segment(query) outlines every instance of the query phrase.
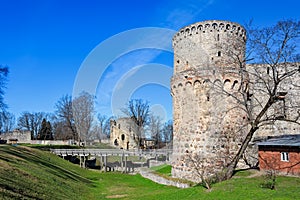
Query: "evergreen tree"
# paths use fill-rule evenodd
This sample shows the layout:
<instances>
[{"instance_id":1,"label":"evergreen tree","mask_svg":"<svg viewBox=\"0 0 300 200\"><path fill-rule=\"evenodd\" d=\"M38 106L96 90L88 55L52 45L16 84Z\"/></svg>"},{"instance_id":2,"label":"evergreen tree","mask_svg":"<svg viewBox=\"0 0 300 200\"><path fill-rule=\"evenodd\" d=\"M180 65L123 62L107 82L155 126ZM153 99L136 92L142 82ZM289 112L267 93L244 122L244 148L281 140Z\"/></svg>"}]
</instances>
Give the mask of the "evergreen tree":
<instances>
[{"instance_id":1,"label":"evergreen tree","mask_svg":"<svg viewBox=\"0 0 300 200\"><path fill-rule=\"evenodd\" d=\"M52 129L51 125L49 121L46 121L45 117L42 122L40 130L39 129L38 139L43 140L53 140L53 136Z\"/></svg>"}]
</instances>

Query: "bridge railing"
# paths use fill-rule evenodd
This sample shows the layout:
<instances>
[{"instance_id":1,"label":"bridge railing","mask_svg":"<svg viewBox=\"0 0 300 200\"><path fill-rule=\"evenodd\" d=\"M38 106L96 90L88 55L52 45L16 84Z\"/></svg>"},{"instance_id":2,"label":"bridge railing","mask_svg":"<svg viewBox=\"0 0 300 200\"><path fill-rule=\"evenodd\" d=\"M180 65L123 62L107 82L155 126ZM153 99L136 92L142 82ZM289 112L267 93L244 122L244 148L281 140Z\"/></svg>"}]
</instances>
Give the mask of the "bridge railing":
<instances>
[{"instance_id":1,"label":"bridge railing","mask_svg":"<svg viewBox=\"0 0 300 200\"><path fill-rule=\"evenodd\" d=\"M67 156L67 155L89 156L87 155L101 156L106 155L104 156L112 155L116 155L121 156L119 155L131 156L129 155L136 156L134 155L143 156L148 156L165 155L169 155L173 152L172 151L171 149L165 149L145 150L132 150L114 149L50 149L51 152L57 155Z\"/></svg>"}]
</instances>

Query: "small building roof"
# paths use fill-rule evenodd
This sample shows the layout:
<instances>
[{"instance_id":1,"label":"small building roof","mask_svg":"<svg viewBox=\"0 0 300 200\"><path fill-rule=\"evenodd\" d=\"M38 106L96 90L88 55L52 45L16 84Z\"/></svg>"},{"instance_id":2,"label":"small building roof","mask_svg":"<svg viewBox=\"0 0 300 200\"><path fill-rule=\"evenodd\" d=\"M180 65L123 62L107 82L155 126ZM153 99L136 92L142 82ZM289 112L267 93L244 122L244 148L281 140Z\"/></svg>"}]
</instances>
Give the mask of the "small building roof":
<instances>
[{"instance_id":1,"label":"small building roof","mask_svg":"<svg viewBox=\"0 0 300 200\"><path fill-rule=\"evenodd\" d=\"M258 142L257 145L260 146L277 146L296 147L300 147L300 135L281 135L283 136L273 137L268 139L262 142Z\"/></svg>"}]
</instances>

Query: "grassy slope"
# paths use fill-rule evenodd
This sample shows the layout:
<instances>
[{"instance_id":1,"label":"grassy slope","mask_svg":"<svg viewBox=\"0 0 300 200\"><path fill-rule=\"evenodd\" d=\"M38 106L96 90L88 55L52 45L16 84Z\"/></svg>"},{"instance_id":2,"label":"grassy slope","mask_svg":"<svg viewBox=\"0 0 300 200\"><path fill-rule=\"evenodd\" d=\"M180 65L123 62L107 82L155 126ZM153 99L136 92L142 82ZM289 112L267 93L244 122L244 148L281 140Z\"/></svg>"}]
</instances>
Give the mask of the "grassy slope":
<instances>
[{"instance_id":1,"label":"grassy slope","mask_svg":"<svg viewBox=\"0 0 300 200\"><path fill-rule=\"evenodd\" d=\"M96 178L95 173L90 173L89 171L81 169L76 166L71 164L48 152L45 152L40 150L27 147L17 146L18 147L6 146L0 146L0 199L19 199L23 198L28 199L77 199L81 196L86 196L85 194L89 192L89 185L94 184L91 180Z\"/></svg>"},{"instance_id":2,"label":"grassy slope","mask_svg":"<svg viewBox=\"0 0 300 200\"><path fill-rule=\"evenodd\" d=\"M181 189L160 185L143 178L139 175L131 175L116 173L100 173L95 171L82 169L49 153L27 147L22 147L0 146L0 199L92 199L144 199L142 200L151 199L170 199L174 200L179 199L276 199L300 199L300 179L289 177L278 177L277 182L277 190L273 191L268 189L261 188L260 186L263 181L263 177L248 178L245 172L237 174L237 178L214 185L212 191L208 192L202 187L194 187L186 189ZM165 167L159 170L166 174L168 173L169 167Z\"/></svg>"}]
</instances>

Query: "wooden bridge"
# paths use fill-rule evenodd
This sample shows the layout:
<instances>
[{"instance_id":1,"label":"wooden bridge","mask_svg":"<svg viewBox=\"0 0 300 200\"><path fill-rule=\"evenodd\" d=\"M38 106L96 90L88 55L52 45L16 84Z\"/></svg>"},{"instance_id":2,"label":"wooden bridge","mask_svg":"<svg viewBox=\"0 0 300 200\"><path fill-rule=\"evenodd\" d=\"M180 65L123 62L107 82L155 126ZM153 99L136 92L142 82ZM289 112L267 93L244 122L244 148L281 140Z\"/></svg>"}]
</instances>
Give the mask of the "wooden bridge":
<instances>
[{"instance_id":1,"label":"wooden bridge","mask_svg":"<svg viewBox=\"0 0 300 200\"><path fill-rule=\"evenodd\" d=\"M103 164L102 168L103 166L104 171L113 170L110 168L115 168L117 164L115 163L110 163L107 161L107 157L112 156L116 156L120 157L120 162L118 162L121 171L126 172L130 171L129 168L130 165L133 171L134 169L135 168L131 166L133 165L131 161L127 161L129 156L134 156L143 157L149 160L157 160L157 158L161 156L165 157L165 162L169 161L172 150L170 149L166 149L144 150L133 150L113 149L50 149L51 152L55 154L64 158L64 157L69 156L75 156L79 157L80 161L80 166L85 168L86 164L86 159L89 157L99 157ZM143 163L138 164L140 167L144 166Z\"/></svg>"},{"instance_id":2,"label":"wooden bridge","mask_svg":"<svg viewBox=\"0 0 300 200\"><path fill-rule=\"evenodd\" d=\"M64 156L72 155L75 156L90 156L88 155L95 156L114 156L112 155L119 156L136 156L149 157L153 157L163 155L169 157L169 156L172 152L172 150L170 149L165 149L145 150L133 150L113 149L50 149L51 152L57 155Z\"/></svg>"}]
</instances>

